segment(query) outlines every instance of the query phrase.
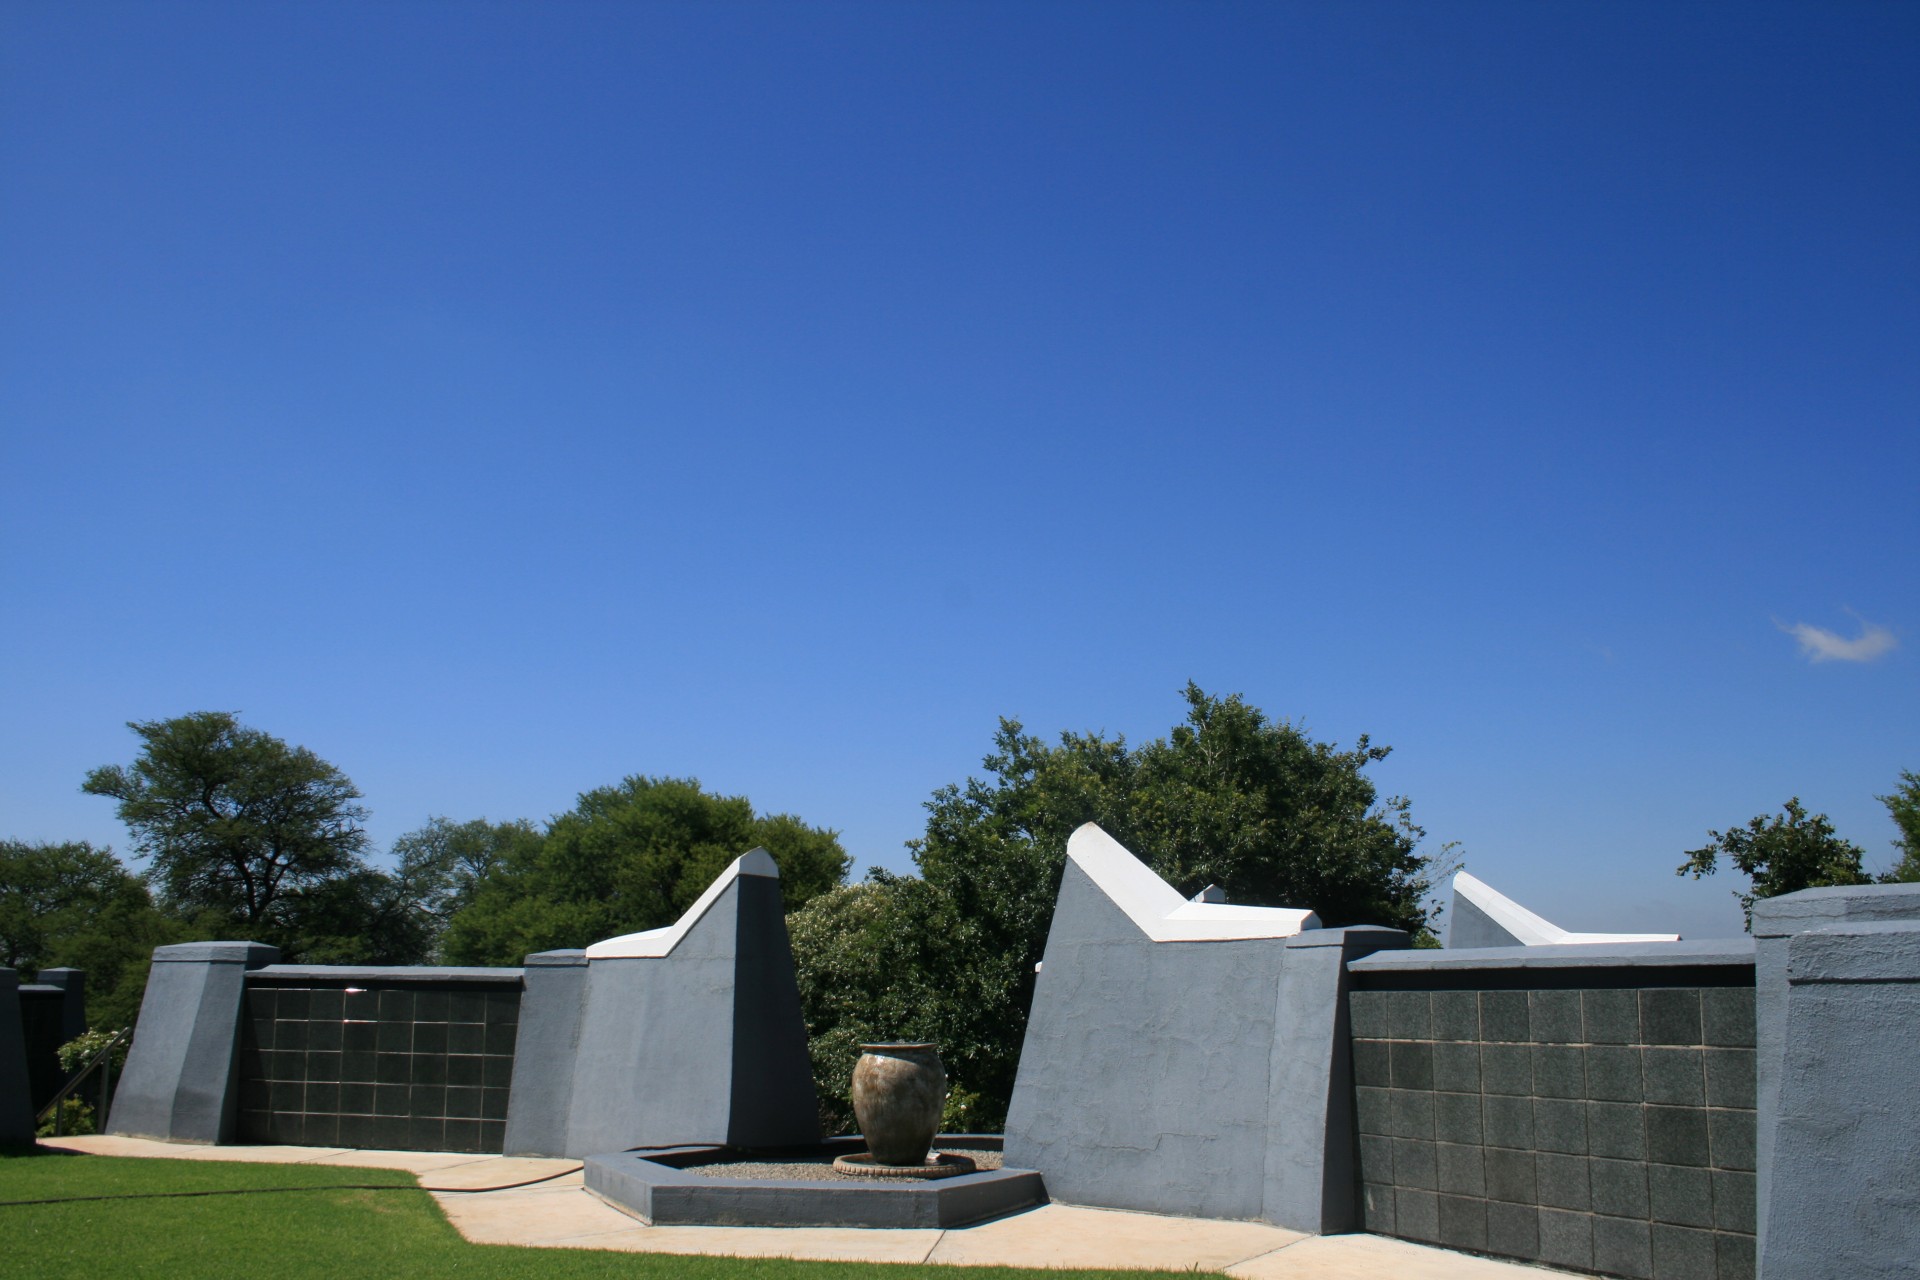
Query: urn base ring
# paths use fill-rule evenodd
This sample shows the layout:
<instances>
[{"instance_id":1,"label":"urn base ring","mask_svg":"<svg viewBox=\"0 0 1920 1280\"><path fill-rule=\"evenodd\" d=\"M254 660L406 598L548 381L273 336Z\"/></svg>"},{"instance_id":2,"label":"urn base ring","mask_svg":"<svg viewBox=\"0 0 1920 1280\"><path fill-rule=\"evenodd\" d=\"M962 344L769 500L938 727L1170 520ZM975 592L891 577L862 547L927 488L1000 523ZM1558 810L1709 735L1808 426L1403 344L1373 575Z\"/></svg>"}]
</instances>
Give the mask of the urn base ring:
<instances>
[{"instance_id":1,"label":"urn base ring","mask_svg":"<svg viewBox=\"0 0 1920 1280\"><path fill-rule=\"evenodd\" d=\"M880 1163L868 1152L836 1156L832 1165L834 1171L852 1176L877 1179L903 1179L926 1180L957 1176L977 1172L976 1162L968 1156L937 1152L918 1165L890 1165Z\"/></svg>"}]
</instances>

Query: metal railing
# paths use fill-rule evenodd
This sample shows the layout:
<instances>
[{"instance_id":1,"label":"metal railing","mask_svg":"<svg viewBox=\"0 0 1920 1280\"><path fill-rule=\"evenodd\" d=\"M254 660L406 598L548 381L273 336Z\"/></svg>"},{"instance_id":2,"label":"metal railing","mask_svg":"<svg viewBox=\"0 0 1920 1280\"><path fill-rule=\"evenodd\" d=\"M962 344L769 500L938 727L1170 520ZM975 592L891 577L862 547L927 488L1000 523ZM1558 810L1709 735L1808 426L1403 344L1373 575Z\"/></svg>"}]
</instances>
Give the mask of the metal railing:
<instances>
[{"instance_id":1,"label":"metal railing","mask_svg":"<svg viewBox=\"0 0 1920 1280\"><path fill-rule=\"evenodd\" d=\"M134 1028L128 1027L120 1031L86 1061L67 1081L35 1118L36 1129L52 1115L54 1119L56 1137L63 1136L67 1113L64 1104L97 1070L100 1076L99 1104L95 1120L96 1132L105 1133L112 1099L113 1053L130 1040Z\"/></svg>"}]
</instances>

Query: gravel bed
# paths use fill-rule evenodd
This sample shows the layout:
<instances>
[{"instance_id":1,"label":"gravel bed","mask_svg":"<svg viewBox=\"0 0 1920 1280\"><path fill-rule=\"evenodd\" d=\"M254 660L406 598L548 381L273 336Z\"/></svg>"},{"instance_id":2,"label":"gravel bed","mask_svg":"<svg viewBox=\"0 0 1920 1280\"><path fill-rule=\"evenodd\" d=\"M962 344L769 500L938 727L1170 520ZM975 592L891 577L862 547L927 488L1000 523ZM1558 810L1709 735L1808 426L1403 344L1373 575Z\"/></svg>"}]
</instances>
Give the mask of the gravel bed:
<instances>
[{"instance_id":1,"label":"gravel bed","mask_svg":"<svg viewBox=\"0 0 1920 1280\"><path fill-rule=\"evenodd\" d=\"M839 1173L833 1167L831 1154L802 1160L783 1162L737 1161L690 1166L684 1171L708 1177L722 1178L837 1181L867 1185L886 1184L899 1185L894 1181ZM949 1153L970 1157L981 1172L1002 1167L1002 1153L998 1151L954 1150Z\"/></svg>"}]
</instances>

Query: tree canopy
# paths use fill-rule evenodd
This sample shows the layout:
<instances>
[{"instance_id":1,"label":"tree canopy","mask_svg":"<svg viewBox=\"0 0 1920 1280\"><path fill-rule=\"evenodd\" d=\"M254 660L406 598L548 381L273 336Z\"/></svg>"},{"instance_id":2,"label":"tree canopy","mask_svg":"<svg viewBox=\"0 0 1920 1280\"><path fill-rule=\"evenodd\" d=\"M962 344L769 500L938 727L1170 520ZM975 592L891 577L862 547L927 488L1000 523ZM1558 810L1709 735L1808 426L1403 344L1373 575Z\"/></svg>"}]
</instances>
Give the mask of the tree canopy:
<instances>
[{"instance_id":1,"label":"tree canopy","mask_svg":"<svg viewBox=\"0 0 1920 1280\"><path fill-rule=\"evenodd\" d=\"M1909 769L1901 773L1901 784L1892 794L1876 797L1887 807L1899 833L1894 844L1900 855L1899 860L1882 879L1887 882L1920 883L1920 775Z\"/></svg>"},{"instance_id":2,"label":"tree canopy","mask_svg":"<svg viewBox=\"0 0 1920 1280\"><path fill-rule=\"evenodd\" d=\"M149 859L162 906L179 915L208 915L239 936L280 946L289 959L318 957L377 960L408 956L404 942L361 949L350 941L392 917L377 909L392 888L364 859L368 844L359 792L342 772L304 747L294 747L223 712L197 712L171 719L128 724L143 744L131 766L103 766L88 773L81 790L115 800L138 855Z\"/></svg>"},{"instance_id":3,"label":"tree canopy","mask_svg":"<svg viewBox=\"0 0 1920 1280\"><path fill-rule=\"evenodd\" d=\"M1760 899L1813 887L1867 884L1873 882L1862 867L1862 848L1837 835L1826 814L1809 815L1796 796L1786 802L1783 813L1756 815L1743 826L1709 832L1709 844L1687 852L1676 873L1701 878L1715 873L1722 857L1751 879L1751 892L1736 892L1750 932L1753 903Z\"/></svg>"},{"instance_id":4,"label":"tree canopy","mask_svg":"<svg viewBox=\"0 0 1920 1280\"><path fill-rule=\"evenodd\" d=\"M1270 719L1237 696L1216 697L1188 684L1186 721L1138 749L1100 734L1063 733L1055 747L1003 718L984 766L989 776L942 788L929 800L926 834L912 844L919 878L879 877L865 896L825 901L795 917L795 946L822 1089L852 1069L846 1047L873 1036L937 1039L956 1085L978 1097L975 1124L999 1123L1011 1091L1035 978L1063 871L1067 838L1081 822L1096 821L1186 895L1217 883L1237 902L1310 908L1327 924L1382 923L1419 932L1429 921L1423 902L1438 869L1417 847L1424 835L1401 797L1382 800L1364 770L1389 754L1363 737L1347 751L1309 738L1299 727ZM867 957L865 979L808 942L816 934Z\"/></svg>"},{"instance_id":5,"label":"tree canopy","mask_svg":"<svg viewBox=\"0 0 1920 1280\"><path fill-rule=\"evenodd\" d=\"M834 831L810 826L791 814L757 815L746 797L710 794L694 779L635 776L582 794L572 810L553 819L542 839L510 841L495 864L473 882L470 899L453 914L444 943L445 956L457 963L517 964L528 952L583 946L607 937L672 923L728 864L756 845L766 848L780 868L783 894L790 910L843 880L849 860Z\"/></svg>"}]
</instances>

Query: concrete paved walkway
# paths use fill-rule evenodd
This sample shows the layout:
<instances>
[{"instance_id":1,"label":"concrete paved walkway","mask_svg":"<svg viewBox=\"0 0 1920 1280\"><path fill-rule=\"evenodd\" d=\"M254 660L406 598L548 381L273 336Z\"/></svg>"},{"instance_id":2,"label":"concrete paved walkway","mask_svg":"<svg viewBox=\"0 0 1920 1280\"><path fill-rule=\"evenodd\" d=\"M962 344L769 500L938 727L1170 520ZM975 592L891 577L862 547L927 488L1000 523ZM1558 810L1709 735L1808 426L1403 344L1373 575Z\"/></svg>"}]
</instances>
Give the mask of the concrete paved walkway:
<instances>
[{"instance_id":1,"label":"concrete paved walkway","mask_svg":"<svg viewBox=\"0 0 1920 1280\"><path fill-rule=\"evenodd\" d=\"M279 1146L198 1146L119 1137L44 1138L40 1144L83 1154L373 1167L413 1171L465 1239L486 1244L844 1261L1222 1272L1239 1280L1539 1280L1562 1273L1366 1235L1312 1237L1258 1223L1183 1218L1052 1204L964 1228L933 1230L647 1226L585 1191L578 1161L512 1157Z\"/></svg>"}]
</instances>

